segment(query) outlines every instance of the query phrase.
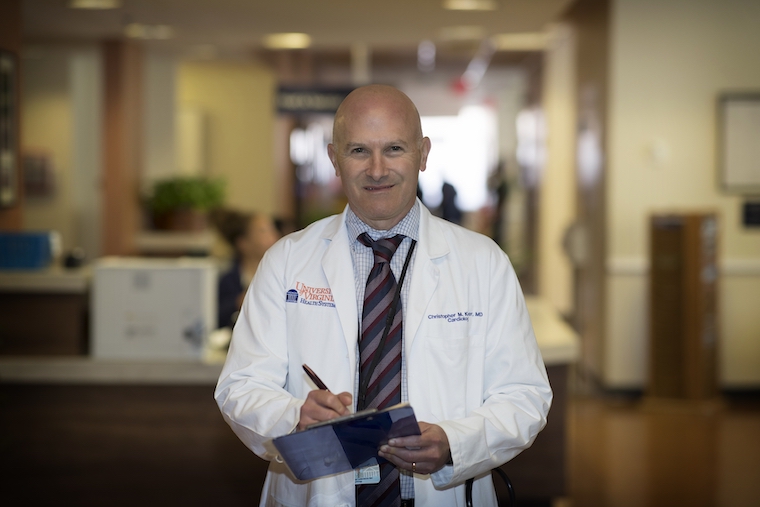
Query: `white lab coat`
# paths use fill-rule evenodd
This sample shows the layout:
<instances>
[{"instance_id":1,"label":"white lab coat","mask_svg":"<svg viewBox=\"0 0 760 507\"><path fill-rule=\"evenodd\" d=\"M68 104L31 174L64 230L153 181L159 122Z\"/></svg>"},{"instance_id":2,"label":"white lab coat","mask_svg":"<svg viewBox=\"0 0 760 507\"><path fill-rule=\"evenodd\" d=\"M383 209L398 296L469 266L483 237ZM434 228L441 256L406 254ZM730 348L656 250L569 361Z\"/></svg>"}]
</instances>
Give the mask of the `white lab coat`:
<instances>
[{"instance_id":1,"label":"white lab coat","mask_svg":"<svg viewBox=\"0 0 760 507\"><path fill-rule=\"evenodd\" d=\"M406 277L410 285L409 301L404 310L404 351L407 364L408 398L419 420L440 425L448 436L454 464L431 475L415 475L415 504L421 507L464 506L464 480L477 476L473 490L474 505L480 507L497 505L489 471L509 460L531 444L545 424L552 395L518 281L505 254L490 239L434 217L421 203L420 232L413 269ZM277 462L269 439L292 432L298 424L300 409L309 391L314 388L301 368L303 363L310 365L334 392L354 392L359 314L344 211L279 240L266 254L247 293L214 396L223 415L240 439L257 455L271 461L262 495L261 506L355 506L354 473L339 474L304 483L294 480L285 465ZM298 290L299 300L287 299L287 292Z\"/></svg>"}]
</instances>

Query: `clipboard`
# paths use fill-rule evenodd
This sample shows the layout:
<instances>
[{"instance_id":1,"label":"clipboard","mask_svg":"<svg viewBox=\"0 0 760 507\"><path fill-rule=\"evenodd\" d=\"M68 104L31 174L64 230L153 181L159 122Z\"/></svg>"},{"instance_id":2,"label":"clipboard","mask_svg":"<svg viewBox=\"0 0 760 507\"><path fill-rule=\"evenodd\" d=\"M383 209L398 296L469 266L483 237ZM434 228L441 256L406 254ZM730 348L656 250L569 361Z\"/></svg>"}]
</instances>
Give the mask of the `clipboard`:
<instances>
[{"instance_id":1,"label":"clipboard","mask_svg":"<svg viewBox=\"0 0 760 507\"><path fill-rule=\"evenodd\" d=\"M275 438L271 441L295 477L300 480L309 480L325 476L348 471L364 466L387 461L378 456L378 448L392 438L421 434L413 409L408 403L402 403L381 410L370 409L308 426L305 430Z\"/></svg>"}]
</instances>

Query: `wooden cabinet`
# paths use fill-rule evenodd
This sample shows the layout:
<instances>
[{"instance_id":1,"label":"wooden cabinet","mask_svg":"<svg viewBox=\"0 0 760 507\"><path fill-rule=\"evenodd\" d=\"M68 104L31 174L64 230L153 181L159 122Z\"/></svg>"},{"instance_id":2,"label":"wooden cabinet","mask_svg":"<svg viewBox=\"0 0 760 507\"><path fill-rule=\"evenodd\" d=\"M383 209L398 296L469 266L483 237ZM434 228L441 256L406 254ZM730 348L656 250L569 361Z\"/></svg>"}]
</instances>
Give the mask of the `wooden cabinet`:
<instances>
[{"instance_id":1,"label":"wooden cabinet","mask_svg":"<svg viewBox=\"0 0 760 507\"><path fill-rule=\"evenodd\" d=\"M697 400L711 398L717 394L717 284L718 280L717 257L717 220L715 215L706 213L656 215L651 218L650 231L650 274L649 278L650 330L650 360L648 394L655 397L681 398Z\"/></svg>"}]
</instances>

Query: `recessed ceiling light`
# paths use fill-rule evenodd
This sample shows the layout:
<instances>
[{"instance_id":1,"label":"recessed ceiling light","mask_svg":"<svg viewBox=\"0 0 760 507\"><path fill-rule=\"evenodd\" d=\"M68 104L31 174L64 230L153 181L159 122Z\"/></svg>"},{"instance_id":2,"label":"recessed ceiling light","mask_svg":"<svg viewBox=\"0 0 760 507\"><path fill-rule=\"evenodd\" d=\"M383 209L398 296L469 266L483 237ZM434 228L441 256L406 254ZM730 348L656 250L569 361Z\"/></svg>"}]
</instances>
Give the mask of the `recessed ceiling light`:
<instances>
[{"instance_id":1,"label":"recessed ceiling light","mask_svg":"<svg viewBox=\"0 0 760 507\"><path fill-rule=\"evenodd\" d=\"M482 39L486 34L485 28L481 26L455 26L451 27L445 27L440 30L440 38L445 41L465 41Z\"/></svg>"},{"instance_id":2,"label":"recessed ceiling light","mask_svg":"<svg viewBox=\"0 0 760 507\"><path fill-rule=\"evenodd\" d=\"M492 11L498 9L498 3L494 0L443 0L443 9L454 10L485 11Z\"/></svg>"},{"instance_id":3,"label":"recessed ceiling light","mask_svg":"<svg viewBox=\"0 0 760 507\"><path fill-rule=\"evenodd\" d=\"M522 33L507 33L495 35L491 38L497 51L540 51L546 49L548 42L548 35L543 32L524 32Z\"/></svg>"},{"instance_id":4,"label":"recessed ceiling light","mask_svg":"<svg viewBox=\"0 0 760 507\"><path fill-rule=\"evenodd\" d=\"M72 0L68 3L70 8L83 9L113 9L121 7L121 0Z\"/></svg>"},{"instance_id":5,"label":"recessed ceiling light","mask_svg":"<svg viewBox=\"0 0 760 507\"><path fill-rule=\"evenodd\" d=\"M270 34L264 37L263 44L267 49L301 49L309 47L311 44L311 38L308 34L302 33L276 33L274 34Z\"/></svg>"}]
</instances>

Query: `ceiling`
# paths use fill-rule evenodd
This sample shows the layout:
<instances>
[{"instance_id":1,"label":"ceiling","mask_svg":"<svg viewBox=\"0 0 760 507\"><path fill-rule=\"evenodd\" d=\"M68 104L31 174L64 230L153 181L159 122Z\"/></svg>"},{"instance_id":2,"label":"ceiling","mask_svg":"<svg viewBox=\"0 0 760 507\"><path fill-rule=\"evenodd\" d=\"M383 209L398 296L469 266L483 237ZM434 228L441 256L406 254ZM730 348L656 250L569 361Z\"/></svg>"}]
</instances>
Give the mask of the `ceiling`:
<instances>
[{"instance_id":1,"label":"ceiling","mask_svg":"<svg viewBox=\"0 0 760 507\"><path fill-rule=\"evenodd\" d=\"M442 8L442 0L381 0L372 2L357 0L122 0L121 8L110 10L85 10L68 8L69 0L23 0L23 36L25 43L98 41L123 37L124 28L131 23L171 25L175 34L172 39L149 41L145 43L190 57L201 52L207 57L226 58L247 58L261 51L262 38L272 32L304 32L312 36L312 52L348 52L356 43L365 44L372 54L415 52L421 40L432 40L442 50L464 48L472 56L477 48L477 40L453 41L444 39L444 33L454 27L480 27L481 38L497 34L540 31L561 15L573 0L494 0L499 9L492 11L450 11Z\"/></svg>"}]
</instances>

